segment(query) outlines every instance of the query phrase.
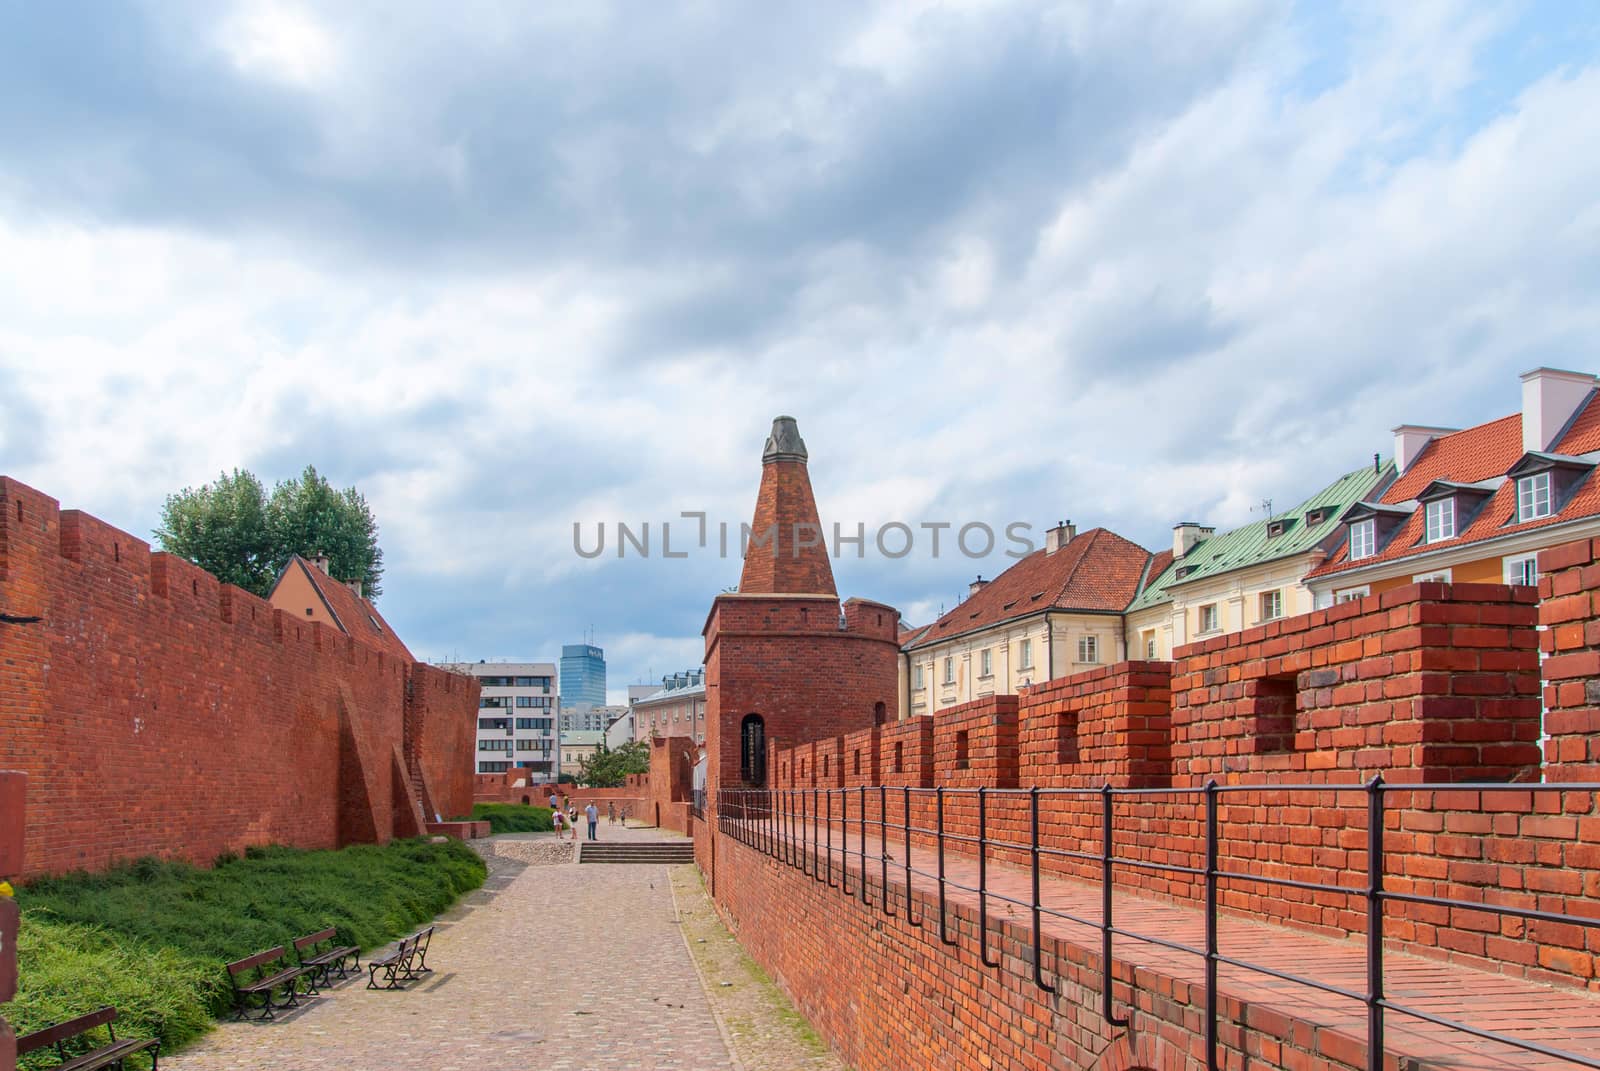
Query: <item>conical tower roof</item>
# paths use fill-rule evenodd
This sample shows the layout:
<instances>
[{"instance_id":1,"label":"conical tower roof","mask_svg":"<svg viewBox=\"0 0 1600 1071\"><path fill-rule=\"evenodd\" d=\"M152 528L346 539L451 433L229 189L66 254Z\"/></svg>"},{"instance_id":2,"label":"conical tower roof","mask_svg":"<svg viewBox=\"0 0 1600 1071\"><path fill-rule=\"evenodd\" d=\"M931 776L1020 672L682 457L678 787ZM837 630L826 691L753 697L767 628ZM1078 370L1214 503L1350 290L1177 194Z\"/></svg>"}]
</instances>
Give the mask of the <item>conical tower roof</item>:
<instances>
[{"instance_id":1,"label":"conical tower roof","mask_svg":"<svg viewBox=\"0 0 1600 1071\"><path fill-rule=\"evenodd\" d=\"M776 417L763 451L763 471L739 588L743 594L817 594L838 597L807 467L808 453L793 416Z\"/></svg>"}]
</instances>

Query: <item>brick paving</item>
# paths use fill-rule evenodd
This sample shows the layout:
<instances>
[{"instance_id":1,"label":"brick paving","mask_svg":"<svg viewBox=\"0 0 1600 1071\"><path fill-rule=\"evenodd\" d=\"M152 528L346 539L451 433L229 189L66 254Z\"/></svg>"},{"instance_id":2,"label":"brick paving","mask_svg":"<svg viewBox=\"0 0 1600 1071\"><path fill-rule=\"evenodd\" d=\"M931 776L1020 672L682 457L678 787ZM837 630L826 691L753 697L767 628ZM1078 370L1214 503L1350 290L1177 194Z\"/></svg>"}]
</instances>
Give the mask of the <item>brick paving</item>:
<instances>
[{"instance_id":1,"label":"brick paving","mask_svg":"<svg viewBox=\"0 0 1600 1071\"><path fill-rule=\"evenodd\" d=\"M1589 1066L1600 1066L1600 996L1392 951L1384 956L1385 997L1433 1015L1581 1056ZM1283 973L1307 976L1358 995L1366 990L1365 942L1325 938L1222 914L1218 923L1220 953ZM1317 1026L1319 1042L1330 1056L1365 1058L1366 1010L1361 1002L1224 963L1219 969L1219 996ZM1571 1061L1523 1050L1392 1011L1386 1017L1385 1051L1456 1069L1556 1069L1577 1066ZM1100 885L1041 875L1042 934L1100 955ZM870 909L860 904L861 843L852 825L846 881L856 900L846 909L883 911L880 881L888 858L889 911L904 912L907 855L903 840L890 830L884 838L874 829L864 849ZM1112 919L1117 928L1196 948L1205 947L1203 911L1117 891ZM1195 954L1119 936L1114 940L1114 959L1203 988L1203 960ZM1027 924L1031 920L1032 891L1029 871L990 860L986 883L990 919ZM945 857L947 904L975 918L978 911L976 859L950 847ZM932 847L913 845L911 885L920 893L937 895L936 854ZM791 841L795 857L827 836L820 825L796 821L791 836L773 830L774 839ZM819 863L829 854L835 882L844 863L835 824L832 852L813 855ZM1048 944L1043 960L1047 982L1051 964ZM1051 912L1074 915L1092 926L1058 917ZM937 926L936 912L925 924Z\"/></svg>"},{"instance_id":2,"label":"brick paving","mask_svg":"<svg viewBox=\"0 0 1600 1071\"><path fill-rule=\"evenodd\" d=\"M299 1070L384 1068L388 1071L736 1071L676 922L668 867L649 865L534 865L490 851L491 876L486 886L440 919L428 957L437 972L399 992L369 991L353 978L274 1024L225 1024L186 1051L161 1060L172 1071L218 1071L282 1066ZM656 830L626 830L601 823L601 839L661 839ZM548 834L506 840L548 840Z\"/></svg>"}]
</instances>

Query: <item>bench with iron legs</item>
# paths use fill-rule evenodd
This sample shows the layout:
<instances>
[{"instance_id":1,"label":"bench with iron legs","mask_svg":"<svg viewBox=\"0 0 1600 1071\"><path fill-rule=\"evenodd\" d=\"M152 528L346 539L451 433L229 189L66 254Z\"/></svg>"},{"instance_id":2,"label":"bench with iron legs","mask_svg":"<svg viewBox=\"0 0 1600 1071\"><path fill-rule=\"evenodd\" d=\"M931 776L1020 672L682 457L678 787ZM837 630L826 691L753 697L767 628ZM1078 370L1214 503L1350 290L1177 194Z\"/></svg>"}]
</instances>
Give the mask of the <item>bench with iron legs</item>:
<instances>
[{"instance_id":1,"label":"bench with iron legs","mask_svg":"<svg viewBox=\"0 0 1600 1071\"><path fill-rule=\"evenodd\" d=\"M417 932L410 937L412 944L412 953L405 969L408 980L414 979L424 974L433 972L432 968L427 966L425 960L434 927L431 925Z\"/></svg>"},{"instance_id":2,"label":"bench with iron legs","mask_svg":"<svg viewBox=\"0 0 1600 1071\"><path fill-rule=\"evenodd\" d=\"M367 965L369 976L368 989L402 989L402 983L412 978L409 967L414 952L415 936L402 939L394 949L370 956ZM379 984L380 973L384 982Z\"/></svg>"},{"instance_id":3,"label":"bench with iron legs","mask_svg":"<svg viewBox=\"0 0 1600 1071\"><path fill-rule=\"evenodd\" d=\"M327 986L331 984L333 971L337 971L341 979L352 971L359 973L360 967L359 949L353 946L335 946L336 930L330 927L323 930L295 939L293 945L300 965L313 985Z\"/></svg>"},{"instance_id":4,"label":"bench with iron legs","mask_svg":"<svg viewBox=\"0 0 1600 1071\"><path fill-rule=\"evenodd\" d=\"M113 1022L119 1017L116 1008L108 1006L79 1017L18 1038L16 1042L16 1052L19 1057L54 1045L61 1062L51 1071L88 1071L115 1066L121 1068L125 1059L138 1052L150 1052L152 1071L158 1067L160 1039L116 1038ZM101 1026L105 1027L109 1040L107 1044L74 1056L68 1054L67 1043Z\"/></svg>"},{"instance_id":5,"label":"bench with iron legs","mask_svg":"<svg viewBox=\"0 0 1600 1071\"><path fill-rule=\"evenodd\" d=\"M234 991L237 1020L246 1019L252 1000L260 1000L260 1020L274 1019L273 1010L297 1006L299 994L297 982L308 975L307 968L291 964L284 946L277 946L226 965ZM275 1002L274 991L280 988L285 992L280 1004Z\"/></svg>"}]
</instances>

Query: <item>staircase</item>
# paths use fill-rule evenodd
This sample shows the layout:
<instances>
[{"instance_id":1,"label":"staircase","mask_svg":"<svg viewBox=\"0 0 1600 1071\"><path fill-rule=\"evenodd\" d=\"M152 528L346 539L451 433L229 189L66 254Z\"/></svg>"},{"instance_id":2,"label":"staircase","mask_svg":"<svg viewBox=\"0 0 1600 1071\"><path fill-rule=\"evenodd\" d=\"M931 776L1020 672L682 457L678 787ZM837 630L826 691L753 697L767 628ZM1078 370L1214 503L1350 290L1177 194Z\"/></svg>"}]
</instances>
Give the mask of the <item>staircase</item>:
<instances>
[{"instance_id":1,"label":"staircase","mask_svg":"<svg viewBox=\"0 0 1600 1071\"><path fill-rule=\"evenodd\" d=\"M665 841L581 841L577 862L584 863L644 864L669 865L694 863L693 841L684 839Z\"/></svg>"}]
</instances>

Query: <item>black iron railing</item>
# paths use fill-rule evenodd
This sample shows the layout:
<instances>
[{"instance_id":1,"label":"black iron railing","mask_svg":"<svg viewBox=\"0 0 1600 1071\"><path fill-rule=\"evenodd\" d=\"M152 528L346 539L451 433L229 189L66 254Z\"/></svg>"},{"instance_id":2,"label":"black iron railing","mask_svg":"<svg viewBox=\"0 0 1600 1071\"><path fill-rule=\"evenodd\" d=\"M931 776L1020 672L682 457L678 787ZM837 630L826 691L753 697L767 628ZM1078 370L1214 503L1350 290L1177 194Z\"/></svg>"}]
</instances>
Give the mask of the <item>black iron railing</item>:
<instances>
[{"instance_id":1,"label":"black iron railing","mask_svg":"<svg viewBox=\"0 0 1600 1071\"><path fill-rule=\"evenodd\" d=\"M1056 992L1043 974L1043 919L1050 917L1100 930L1103 969L1102 1016L1112 1026L1126 1026L1129 1018L1117 1015L1113 991L1113 939L1119 936L1202 958L1205 978L1205 1041L1208 1071L1220 1068L1218 970L1223 964L1361 1003L1366 1009L1367 1067L1382 1071L1388 1013L1406 1016L1481 1039L1585 1067L1600 1069L1600 1059L1459 1021L1389 999L1384 992L1384 923L1386 903L1422 905L1596 929L1600 918L1384 889L1386 795L1423 792L1553 794L1600 793L1600 784L1386 783L1378 776L1364 784L1207 785L1196 788L1136 789L976 789L859 787L844 789L725 790L716 795L716 817L719 831L871 907L868 851L869 827L876 826L878 857L878 908L891 917L888 839L891 829L901 837L905 891L901 899L909 925L921 926L924 920L912 918L912 876L936 881L940 940L948 946L959 943L950 928L947 889L955 888L977 896L979 960L988 968L1000 968L1001 960L989 958L989 920L991 900L1030 911L1033 981L1042 992ZM1340 885L1227 870L1220 863L1218 802L1237 792L1258 795L1300 793L1361 795L1366 819L1366 869L1364 886ZM1218 940L1218 893L1223 883L1263 885L1365 900L1365 989L1359 991L1223 953ZM1204 948L1117 926L1113 909L1113 873L1118 866L1183 876L1203 886ZM1118 855L1113 809L1119 799L1199 797L1203 827L1203 866L1193 866ZM1090 920L1044 904L1041 893L1041 858L1072 859L1099 872L1101 918ZM1099 853L1050 846L1041 840L1040 798L1074 797L1099 801ZM1026 855L1032 898L1025 902L990 888L989 856L995 849ZM996 799L1027 801L1028 835L1026 842L990 836L989 804ZM956 797L975 799L976 836L956 834L946 830L946 804ZM976 855L977 886L959 884L947 875L947 845L953 843ZM935 853L934 871L913 867L913 835L922 837ZM911 818L913 796L932 797L933 827L914 825ZM890 824L888 806L891 792L900 797L901 822ZM858 864L857 890L850 889L851 859ZM869 803L876 804L877 817L869 820ZM852 821L856 827L854 850L850 843ZM836 822L840 844L832 842Z\"/></svg>"},{"instance_id":2,"label":"black iron railing","mask_svg":"<svg viewBox=\"0 0 1600 1071\"><path fill-rule=\"evenodd\" d=\"M706 790L703 788L692 789L691 812L694 817L704 819L704 808L706 800Z\"/></svg>"}]
</instances>

